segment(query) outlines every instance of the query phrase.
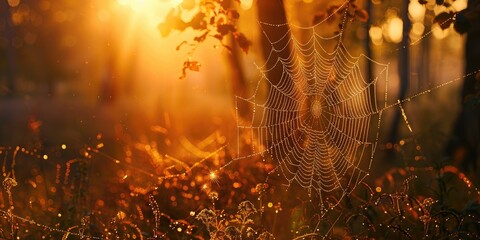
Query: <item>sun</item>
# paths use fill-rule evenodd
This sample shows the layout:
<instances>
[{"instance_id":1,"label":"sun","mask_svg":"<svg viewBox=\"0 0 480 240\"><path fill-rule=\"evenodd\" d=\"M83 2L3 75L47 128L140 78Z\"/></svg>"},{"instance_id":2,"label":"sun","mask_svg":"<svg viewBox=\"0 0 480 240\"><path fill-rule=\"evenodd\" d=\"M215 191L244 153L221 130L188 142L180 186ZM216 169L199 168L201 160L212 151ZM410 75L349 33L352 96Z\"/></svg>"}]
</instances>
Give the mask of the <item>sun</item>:
<instances>
[{"instance_id":1,"label":"sun","mask_svg":"<svg viewBox=\"0 0 480 240\"><path fill-rule=\"evenodd\" d=\"M122 6L126 7L132 10L133 13L147 21L148 23L156 25L163 20L163 19L172 8L176 7L182 3L182 0L165 0L161 1L157 0L117 0L117 3Z\"/></svg>"}]
</instances>

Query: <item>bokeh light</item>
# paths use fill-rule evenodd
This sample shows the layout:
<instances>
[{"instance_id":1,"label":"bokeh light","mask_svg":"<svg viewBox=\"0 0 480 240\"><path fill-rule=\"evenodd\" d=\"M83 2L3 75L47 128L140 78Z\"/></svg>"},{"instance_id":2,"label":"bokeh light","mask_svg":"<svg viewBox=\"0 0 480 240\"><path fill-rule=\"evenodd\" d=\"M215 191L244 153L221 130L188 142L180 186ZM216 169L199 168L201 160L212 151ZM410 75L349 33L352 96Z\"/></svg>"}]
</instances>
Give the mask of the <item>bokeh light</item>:
<instances>
[{"instance_id":1,"label":"bokeh light","mask_svg":"<svg viewBox=\"0 0 480 240\"><path fill-rule=\"evenodd\" d=\"M422 22L425 16L426 7L418 2L418 0L411 0L408 7L409 16L410 16L412 21L417 22Z\"/></svg>"},{"instance_id":2,"label":"bokeh light","mask_svg":"<svg viewBox=\"0 0 480 240\"><path fill-rule=\"evenodd\" d=\"M399 43L402 41L403 33L403 20L400 18L396 16L391 16L393 17L389 18L384 26L383 33L384 36L387 41L395 43Z\"/></svg>"},{"instance_id":3,"label":"bokeh light","mask_svg":"<svg viewBox=\"0 0 480 240\"><path fill-rule=\"evenodd\" d=\"M369 34L372 41L375 45L381 45L383 43L383 39L382 28L378 26L371 26L369 30Z\"/></svg>"}]
</instances>

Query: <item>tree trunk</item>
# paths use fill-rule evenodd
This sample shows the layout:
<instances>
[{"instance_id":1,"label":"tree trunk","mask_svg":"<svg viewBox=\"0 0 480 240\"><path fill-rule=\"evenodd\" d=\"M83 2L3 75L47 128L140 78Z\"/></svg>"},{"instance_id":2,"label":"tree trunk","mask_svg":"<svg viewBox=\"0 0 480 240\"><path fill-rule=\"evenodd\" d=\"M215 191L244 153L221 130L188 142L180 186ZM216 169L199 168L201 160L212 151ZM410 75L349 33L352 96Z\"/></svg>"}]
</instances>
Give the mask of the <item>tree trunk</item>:
<instances>
[{"instance_id":1,"label":"tree trunk","mask_svg":"<svg viewBox=\"0 0 480 240\"><path fill-rule=\"evenodd\" d=\"M263 51L263 56L266 61L266 69L273 69L268 72L268 79L274 84L279 82L283 73L283 64L274 64L277 62L271 61L267 61L269 54L272 50L272 45L269 41L273 42L279 40L278 45L284 45L288 44L289 37L286 37L280 40L289 30L289 26L284 24L287 22L284 4L284 2L280 0L276 0L272 1L268 0L260 0L258 3L258 16L260 21L264 23L275 24L282 24L284 25L271 27L260 24L263 32L261 35L261 43ZM273 52L272 56L270 56L270 59L287 58L290 53L290 48L288 48L280 52Z\"/></svg>"},{"instance_id":2,"label":"tree trunk","mask_svg":"<svg viewBox=\"0 0 480 240\"><path fill-rule=\"evenodd\" d=\"M281 58L286 59L290 55L291 47L289 46L279 52L273 51L272 42L279 41L274 45L283 46L288 45L290 36L284 34L290 34L285 11L284 1L280 0L259 0L257 3L258 17L260 22L260 27L263 32L261 35L261 44L265 61L265 69L271 69L266 74L270 84L275 85L282 81L282 76L284 71L284 66L280 63L277 64L277 59ZM264 214L264 221L275 223L271 228L272 234L287 238L291 238L291 223L287 221L275 221ZM294 197L291 200L282 202L283 211L279 212L274 218L283 219L292 219L292 210L298 207L298 203ZM281 120L275 118L276 114L268 114L267 124L270 128L275 128L276 124ZM296 191L301 189L294 187L290 187L286 196L296 196ZM266 103L266 108L272 108L274 104L279 104L270 101ZM289 84L294 85L293 81L282 83L282 85ZM279 160L273 159L278 167ZM276 129L269 129L274 132ZM284 78L283 80L287 80L290 78Z\"/></svg>"},{"instance_id":3,"label":"tree trunk","mask_svg":"<svg viewBox=\"0 0 480 240\"><path fill-rule=\"evenodd\" d=\"M476 11L476 14L467 17L469 22L470 28L468 29L465 50L465 72L468 76L465 78L461 94L463 103L462 108L454 128L453 136L447 147L447 151L455 163L461 166L462 170L472 173L476 173L477 163L479 161L480 141L480 110L479 106L474 104L472 100L473 96L479 93L478 84L476 85L475 72L480 69L480 1L476 0L468 0L468 7L464 13L464 16Z\"/></svg>"},{"instance_id":4,"label":"tree trunk","mask_svg":"<svg viewBox=\"0 0 480 240\"><path fill-rule=\"evenodd\" d=\"M367 22L365 26L365 35L366 33L365 43L364 47L365 47L366 56L373 59L373 53L371 45L371 40L369 32L369 27L372 26L373 20L372 22L373 10L372 2L371 0L367 0L366 3L366 10L368 13L368 17L369 15ZM366 75L369 83L373 82L373 66L372 61L367 61L366 71ZM376 102L375 93L372 93L370 97L371 102Z\"/></svg>"},{"instance_id":5,"label":"tree trunk","mask_svg":"<svg viewBox=\"0 0 480 240\"><path fill-rule=\"evenodd\" d=\"M407 91L409 83L410 78L409 55L409 34L411 25L408 14L408 6L410 1L402 1L402 14L401 18L403 19L403 34L402 38L400 54L398 68L398 72L400 80L400 86L398 98L401 100L405 98ZM391 130L389 136L389 142L394 142L398 141L398 128L400 124L401 120L401 113L400 109L397 109L394 116Z\"/></svg>"},{"instance_id":6,"label":"tree trunk","mask_svg":"<svg viewBox=\"0 0 480 240\"><path fill-rule=\"evenodd\" d=\"M227 55L226 60L229 67L232 86L232 93L236 96L247 97L248 92L247 83L245 79L245 75L240 61L240 56L242 53L239 48L237 43L235 43L235 39L231 38L231 44L232 48L231 53ZM237 112L238 110L239 117L243 117L247 116L250 111L249 106L243 102L239 102L238 108ZM225 0L224 3L230 7L234 7L234 2L231 0Z\"/></svg>"}]
</instances>

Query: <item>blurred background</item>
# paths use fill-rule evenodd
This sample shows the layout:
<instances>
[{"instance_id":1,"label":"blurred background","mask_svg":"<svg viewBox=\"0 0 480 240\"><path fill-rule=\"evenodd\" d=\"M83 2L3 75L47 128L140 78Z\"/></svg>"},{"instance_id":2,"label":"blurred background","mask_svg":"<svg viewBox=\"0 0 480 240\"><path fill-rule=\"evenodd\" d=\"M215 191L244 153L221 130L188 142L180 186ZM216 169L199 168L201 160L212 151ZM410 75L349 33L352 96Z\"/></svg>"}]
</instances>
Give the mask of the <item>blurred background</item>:
<instances>
[{"instance_id":1,"label":"blurred background","mask_svg":"<svg viewBox=\"0 0 480 240\"><path fill-rule=\"evenodd\" d=\"M260 18L279 22L287 20L294 24L308 26L316 14L325 10L336 2L288 0L277 2L285 5L284 11L269 14L265 9L272 6L262 6L251 0L235 1L222 3L229 8L235 8L239 13L238 29L252 43L247 55L228 39L223 42L232 45L233 51L222 47L216 39L210 37L190 51L183 41L191 42L198 33L191 28L175 30L163 38L158 27L173 8L184 8L189 1L173 0L124 0L90 1L62 0L56 1L6 0L1 3L0 42L0 116L0 144L14 145L23 143L32 137L32 131L40 128L40 140L53 144L69 141L84 143L100 132L109 139L121 139L124 134L139 136L150 133L152 126L160 126L172 132L199 140L218 130L227 136L229 142L235 140L235 114L234 95L249 97L261 74L256 66L261 66L264 58L263 34L258 23ZM363 53L381 63L389 64L390 97L393 102L464 75L464 37L450 27L443 30L434 21L434 17L443 11L461 11L467 7L467 0L456 0L448 9L432 2L422 5L416 0L406 3L402 1L357 1L358 5L371 15L366 23L356 22L349 26L347 42L350 51L355 54ZM445 136L441 140L434 134L435 141L445 142L461 105L460 87L462 80L425 96L405 106L416 134L425 134L438 131ZM402 125L393 112L382 125L385 142L401 139L395 131ZM188 71L187 76L181 79L183 62L192 58L200 64L200 71ZM193 15L183 14L188 19Z\"/></svg>"},{"instance_id":2,"label":"blurred background","mask_svg":"<svg viewBox=\"0 0 480 240\"><path fill-rule=\"evenodd\" d=\"M200 0L0 0L0 147L0 154L4 157L4 177L10 176L5 162L13 162L10 169L14 176L15 158L19 150L37 161L32 170L19 170L18 174L33 179L24 185L21 196L37 199L29 190L35 188L42 207L51 206L52 223L56 222L60 201L47 199L62 199L60 188L85 202L75 219L77 224L90 209L105 210L111 200L113 215L129 210L148 209L147 192L162 197L161 207L174 216L179 212L175 207L185 201L194 212L208 205L210 196L204 196L212 189L221 189L221 194L243 200L255 194L255 187L248 185L262 182L272 166L256 160L237 163L223 178L233 182L222 190L212 169L220 169L229 161L242 137L237 135L237 120L252 113L235 104L235 96L248 98L254 94L262 73L257 66L262 66L271 45L265 39L264 31L274 38L284 35L280 32L268 32L258 21L279 24L287 23L310 27L317 16L325 16L331 6L340 4L345 1L286 0L229 0L219 1L222 8L236 10L224 12L230 18L239 18L231 35L196 40L202 33L191 19L195 17ZM380 179L376 192L382 192L382 181L393 175L385 171L396 166L424 166L432 163L406 164L428 157L444 160L449 157L446 148L456 131L454 127L464 101L462 90L465 76L478 68L465 73L466 57L465 36L456 32L452 26L440 27L436 17L445 12L459 12L467 8L467 0L445 1L451 3L447 6L432 1L376 0L353 1L368 15L347 25L344 41L352 55L365 54L376 62L389 64L389 104L424 91L436 89L404 103L405 116L395 107L387 110L381 125L380 150L396 150L397 157L386 154L374 159L373 174ZM454 150L449 154L455 164L475 177L475 157L469 157L469 164L461 164L467 154ZM295 207L282 191L274 208L276 212ZM200 159L199 173L188 177L159 178L173 172L189 172ZM83 161L84 165L76 166L75 184L69 182L70 166ZM156 191L159 187L176 191L169 198ZM373 76L380 70L374 64L363 69ZM80 186L90 185L88 200ZM395 181L401 182L406 178L404 169L398 168L404 175ZM471 187L465 175L457 174ZM36 189L44 183L45 190ZM337 27L333 22L329 32ZM7 206L5 198L0 207ZM80 205L67 200L74 207ZM412 146L403 146L407 141ZM105 191L105 182L110 188Z\"/></svg>"},{"instance_id":3,"label":"blurred background","mask_svg":"<svg viewBox=\"0 0 480 240\"><path fill-rule=\"evenodd\" d=\"M250 92L239 88L235 81L244 81L243 88L253 87L260 76L255 64L263 61L256 2L249 0L231 3L240 12L239 29L253 43L248 54L232 53L221 47L213 40L207 40L192 53L176 47L184 41L190 41L195 35L194 30L175 31L166 37L162 37L157 27L165 18L168 12L181 4L181 0L143 0L87 1L65 0L56 1L6 0L1 4L0 43L0 97L1 121L0 132L2 144L15 144L23 142L30 122L41 123L45 139L62 138L83 138L102 132L112 135L120 129L136 133L148 131L148 127L163 122L166 114L172 117L172 127L184 132L199 131L213 131L214 127L200 130L188 125L198 126L197 120L206 119L218 126L222 122L234 123L233 95L246 95ZM358 2L372 15L366 24L353 24L349 38L351 51L361 53L366 51L364 42L368 43L370 56L378 62L390 64L390 81L392 85L392 100L402 94L400 76L406 70L407 91L415 93L463 75L463 37L450 28L443 30L434 26L433 17L446 9L431 3L422 6L417 0L413 0L407 6L401 1L384 1ZM460 104L459 88L461 81L428 96L430 102L423 104L421 99L410 106L414 125L425 119L420 113L427 111L438 113L439 120L429 119L429 125L439 124L444 131L448 132ZM310 24L314 15L333 3L290 0L285 1L286 17L296 24ZM399 71L398 65L403 53L397 49L402 47L403 28L408 20L408 33L409 41L416 42L405 56L409 67ZM185 79L179 79L184 61L191 56L202 64L199 72L190 71ZM466 0L454 1L453 8L459 11L466 7ZM234 78L241 71L241 80Z\"/></svg>"}]
</instances>

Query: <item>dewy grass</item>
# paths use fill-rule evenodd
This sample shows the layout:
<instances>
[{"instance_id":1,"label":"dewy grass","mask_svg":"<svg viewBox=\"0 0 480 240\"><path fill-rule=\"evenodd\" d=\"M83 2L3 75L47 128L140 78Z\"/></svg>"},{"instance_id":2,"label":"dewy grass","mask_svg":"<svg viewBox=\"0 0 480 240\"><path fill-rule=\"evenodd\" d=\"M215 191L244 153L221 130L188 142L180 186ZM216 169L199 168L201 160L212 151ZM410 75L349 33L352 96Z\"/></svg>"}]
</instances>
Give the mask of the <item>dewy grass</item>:
<instances>
[{"instance_id":1,"label":"dewy grass","mask_svg":"<svg viewBox=\"0 0 480 240\"><path fill-rule=\"evenodd\" d=\"M156 166L151 165L150 156L126 143L124 154L115 158L118 162L112 160L106 149L94 147L68 148L71 152L67 153L60 146L41 152L20 147L2 148L1 155L4 167L3 192L1 196L1 234L4 239L28 238L65 239L176 239L208 238L217 239L289 239L344 238L389 238L428 239L451 238L475 239L480 236L479 192L472 181L458 169L441 161L429 160L427 165L396 167L375 177L373 182L363 182L324 215L317 200L300 188L291 187L286 192L281 177L275 177L268 173L274 168L269 160L252 159L253 163L248 161L234 162L229 166L215 172L215 179L211 179L212 170L218 169L231 159L227 148L217 151L194 168L172 160ZM408 144L418 145L415 141L405 141L394 146L400 157L414 155L419 152ZM15 149L19 149L15 156L16 179L12 178L10 166ZM128 157L145 161L144 166L128 161ZM73 160L63 159L62 155L74 156ZM103 143L106 147L119 142ZM168 151L158 146L158 152ZM144 172L155 173L153 177ZM48 153L48 160L42 157ZM100 151L104 155L94 155Z\"/></svg>"}]
</instances>

